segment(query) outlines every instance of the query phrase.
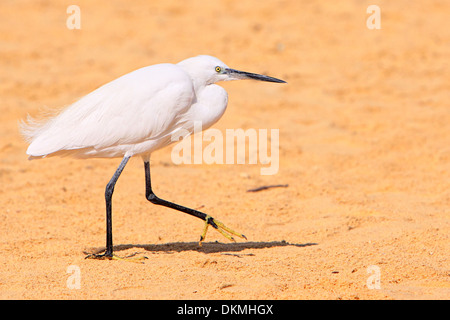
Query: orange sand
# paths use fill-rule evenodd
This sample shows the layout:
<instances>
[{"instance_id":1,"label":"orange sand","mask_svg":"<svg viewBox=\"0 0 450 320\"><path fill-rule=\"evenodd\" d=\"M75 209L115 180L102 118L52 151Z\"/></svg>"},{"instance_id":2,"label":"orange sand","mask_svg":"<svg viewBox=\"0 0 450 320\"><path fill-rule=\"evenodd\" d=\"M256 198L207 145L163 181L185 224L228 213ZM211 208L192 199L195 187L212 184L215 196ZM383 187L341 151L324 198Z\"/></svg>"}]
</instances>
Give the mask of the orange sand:
<instances>
[{"instance_id":1,"label":"orange sand","mask_svg":"<svg viewBox=\"0 0 450 320\"><path fill-rule=\"evenodd\" d=\"M133 1L132 8L124 1L75 1L81 7L81 30L69 30L66 25L68 1L3 1L0 5L0 299L450 299L450 130L449 78L450 34L449 1L380 1L382 30L368 30L366 8L372 1L340 1L335 4L321 1ZM265 73L288 81L287 86L249 81L222 83L229 93L229 108L215 127L223 131L229 128L276 128L280 130L280 167L278 175L260 176L261 165L173 165L170 147L152 155L153 190L162 198L202 210L247 235L248 241L229 242L211 228L203 248L196 245L204 224L199 219L165 208L152 205L144 198L144 173L141 159L132 159L117 184L113 201L114 242L118 256L136 254L150 258L142 264L119 261L84 260L85 252L105 245L104 187L121 160L79 160L53 158L29 162L25 154L27 146L18 132L18 121L43 109L56 109L68 104L106 82L142 66L163 62L176 62L198 54L212 54L236 69ZM369 266L379 266L381 289L368 289ZM67 288L71 265L79 267L81 289ZM273 184L288 184L288 188L276 188L254 193L245 190Z\"/></svg>"}]
</instances>

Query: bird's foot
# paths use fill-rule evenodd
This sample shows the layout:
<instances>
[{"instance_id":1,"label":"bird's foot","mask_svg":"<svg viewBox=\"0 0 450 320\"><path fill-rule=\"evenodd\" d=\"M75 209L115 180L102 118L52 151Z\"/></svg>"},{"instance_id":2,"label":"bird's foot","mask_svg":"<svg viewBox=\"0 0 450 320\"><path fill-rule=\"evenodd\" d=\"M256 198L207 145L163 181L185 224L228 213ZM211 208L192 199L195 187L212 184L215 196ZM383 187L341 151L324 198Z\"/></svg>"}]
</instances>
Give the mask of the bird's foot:
<instances>
[{"instance_id":1,"label":"bird's foot","mask_svg":"<svg viewBox=\"0 0 450 320\"><path fill-rule=\"evenodd\" d=\"M203 232L200 238L199 245L202 246L202 242L205 240L207 231L210 224L212 226L225 237L230 240L230 241L235 242L233 235L240 237L247 240L246 236L233 230L226 226L221 222L208 215L207 215L205 219L205 224Z\"/></svg>"},{"instance_id":2,"label":"bird's foot","mask_svg":"<svg viewBox=\"0 0 450 320\"><path fill-rule=\"evenodd\" d=\"M132 262L139 263L143 263L143 260L147 259L147 257L143 256L136 257L132 255L125 257L120 257L114 254L105 252L106 253L100 254L93 253L86 256L85 259L109 260L116 260Z\"/></svg>"}]
</instances>

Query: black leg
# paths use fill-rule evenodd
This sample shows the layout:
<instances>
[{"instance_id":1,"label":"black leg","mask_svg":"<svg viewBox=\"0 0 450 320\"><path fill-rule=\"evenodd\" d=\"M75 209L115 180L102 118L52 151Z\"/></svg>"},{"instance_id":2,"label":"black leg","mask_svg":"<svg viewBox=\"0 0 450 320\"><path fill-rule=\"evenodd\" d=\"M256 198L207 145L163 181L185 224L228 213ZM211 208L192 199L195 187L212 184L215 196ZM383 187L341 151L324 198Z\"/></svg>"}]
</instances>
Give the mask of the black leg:
<instances>
[{"instance_id":1,"label":"black leg","mask_svg":"<svg viewBox=\"0 0 450 320\"><path fill-rule=\"evenodd\" d=\"M165 206L176 210L184 212L199 218L206 221L207 215L199 211L182 206L159 198L153 193L151 185L150 171L150 167L149 162L144 162L145 171L146 185L146 196L147 200L148 200L154 204Z\"/></svg>"},{"instance_id":2,"label":"black leg","mask_svg":"<svg viewBox=\"0 0 450 320\"><path fill-rule=\"evenodd\" d=\"M112 238L112 197L114 190L115 185L117 181L128 161L131 158L130 157L124 157L115 173L107 185L105 190L106 212L106 232L107 230L106 239L106 249L105 256L111 257L113 249Z\"/></svg>"},{"instance_id":3,"label":"black leg","mask_svg":"<svg viewBox=\"0 0 450 320\"><path fill-rule=\"evenodd\" d=\"M149 162L144 162L146 185L146 196L147 200L156 205L160 205L174 209L191 215L201 219L205 221L205 228L203 233L200 239L200 243L203 241L206 235L207 228L208 224L212 226L230 240L234 241L233 236L232 238L231 234L247 239L244 235L236 232L230 229L224 225L219 221L204 213L196 210L179 205L159 198L153 193L151 185L150 168Z\"/></svg>"},{"instance_id":4,"label":"black leg","mask_svg":"<svg viewBox=\"0 0 450 320\"><path fill-rule=\"evenodd\" d=\"M100 255L93 254L86 257L87 258L112 258L113 256L112 228L112 197L114 190L115 185L117 181L128 161L131 158L129 157L124 157L115 173L107 185L105 190L106 212L106 250L104 254Z\"/></svg>"}]
</instances>

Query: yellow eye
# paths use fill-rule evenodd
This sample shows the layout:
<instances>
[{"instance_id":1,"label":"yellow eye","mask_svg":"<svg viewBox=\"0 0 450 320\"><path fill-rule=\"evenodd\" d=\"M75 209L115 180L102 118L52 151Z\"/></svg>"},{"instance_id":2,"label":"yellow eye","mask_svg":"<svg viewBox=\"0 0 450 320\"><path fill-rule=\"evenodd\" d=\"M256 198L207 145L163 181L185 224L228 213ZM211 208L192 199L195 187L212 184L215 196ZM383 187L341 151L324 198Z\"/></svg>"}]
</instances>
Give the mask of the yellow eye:
<instances>
[{"instance_id":1,"label":"yellow eye","mask_svg":"<svg viewBox=\"0 0 450 320\"><path fill-rule=\"evenodd\" d=\"M215 71L219 73L220 71L221 73L221 69L222 70L220 66L216 66L215 69Z\"/></svg>"}]
</instances>

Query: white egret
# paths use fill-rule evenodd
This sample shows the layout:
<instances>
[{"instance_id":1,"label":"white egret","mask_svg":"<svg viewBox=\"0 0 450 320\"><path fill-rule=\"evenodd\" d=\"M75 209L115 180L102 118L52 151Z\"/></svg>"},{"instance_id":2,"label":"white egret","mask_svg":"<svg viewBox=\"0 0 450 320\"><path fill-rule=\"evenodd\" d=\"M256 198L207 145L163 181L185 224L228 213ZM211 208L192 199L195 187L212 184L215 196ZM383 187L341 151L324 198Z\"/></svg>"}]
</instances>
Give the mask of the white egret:
<instances>
[{"instance_id":1,"label":"white egret","mask_svg":"<svg viewBox=\"0 0 450 320\"><path fill-rule=\"evenodd\" d=\"M245 236L227 227L219 221L204 213L158 198L152 190L150 175L150 156L152 152L172 143L171 136L183 129L192 134L195 122L201 121L203 131L216 123L223 114L227 106L227 91L214 83L221 81L248 79L281 83L286 81L262 75L235 70L230 68L217 58L210 56L202 55L184 60L177 64L158 64L139 69L118 78L100 87L69 106L58 115L44 121L37 121L29 117L27 122L22 122L22 133L30 144L27 151L30 160L52 156L71 156L77 158L122 158L120 165L107 185L105 190L106 210L106 250L104 254L98 254L87 256L91 258L110 259L117 258L113 253L112 228L112 196L115 184L131 156L141 156L144 162L146 185L146 198L154 204L165 206L197 217L205 221L205 227L200 239L200 244L205 238L208 225L212 226L230 240L234 241L233 235L245 238Z\"/></svg>"}]
</instances>

